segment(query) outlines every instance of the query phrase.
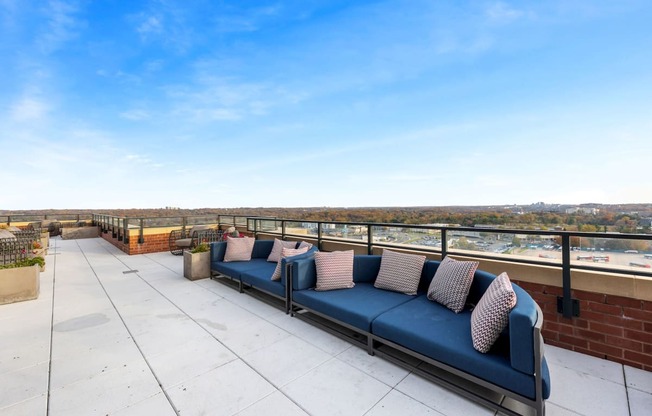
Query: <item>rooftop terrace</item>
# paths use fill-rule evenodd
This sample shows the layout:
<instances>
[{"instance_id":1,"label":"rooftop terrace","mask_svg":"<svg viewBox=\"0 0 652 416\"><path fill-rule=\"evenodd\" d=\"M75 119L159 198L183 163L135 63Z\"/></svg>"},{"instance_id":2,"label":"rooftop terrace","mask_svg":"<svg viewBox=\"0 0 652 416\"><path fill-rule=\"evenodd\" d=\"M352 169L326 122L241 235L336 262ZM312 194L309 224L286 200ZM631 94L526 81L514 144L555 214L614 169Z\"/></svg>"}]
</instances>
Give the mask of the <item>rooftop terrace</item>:
<instances>
[{"instance_id":1,"label":"rooftop terrace","mask_svg":"<svg viewBox=\"0 0 652 416\"><path fill-rule=\"evenodd\" d=\"M495 413L377 357L367 355L365 351L257 299L237 291L217 281L206 279L193 282L183 278L183 258L166 253L127 255L103 239L65 240L51 238L46 271L41 274L41 295L35 300L0 306L0 413L4 415L201 415L296 415L424 415L491 415ZM552 394L547 403L547 415L647 415L652 407L652 373L548 345L545 352L552 376Z\"/></svg>"}]
</instances>

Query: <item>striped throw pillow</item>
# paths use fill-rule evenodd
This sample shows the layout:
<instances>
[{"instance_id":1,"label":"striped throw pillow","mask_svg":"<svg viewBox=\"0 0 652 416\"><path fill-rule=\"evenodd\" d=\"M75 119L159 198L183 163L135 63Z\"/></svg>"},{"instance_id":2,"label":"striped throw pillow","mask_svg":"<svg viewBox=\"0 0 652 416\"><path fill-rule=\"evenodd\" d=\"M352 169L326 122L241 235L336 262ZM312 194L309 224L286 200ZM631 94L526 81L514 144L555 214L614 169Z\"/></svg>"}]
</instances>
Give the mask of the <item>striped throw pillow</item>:
<instances>
[{"instance_id":1,"label":"striped throw pillow","mask_svg":"<svg viewBox=\"0 0 652 416\"><path fill-rule=\"evenodd\" d=\"M295 249L283 247L282 250L281 259L290 257L305 253L310 249L307 247ZM279 260L273 273L271 280L276 281L281 280L281 265L283 261Z\"/></svg>"},{"instance_id":2,"label":"striped throw pillow","mask_svg":"<svg viewBox=\"0 0 652 416\"><path fill-rule=\"evenodd\" d=\"M508 325L510 312L516 304L517 297L513 289L509 278L506 273L502 273L491 283L474 309L471 315L471 333L474 348L480 352L484 353L488 352L500 335L504 328Z\"/></svg>"},{"instance_id":3,"label":"striped throw pillow","mask_svg":"<svg viewBox=\"0 0 652 416\"><path fill-rule=\"evenodd\" d=\"M326 291L335 289L354 288L353 275L353 270L354 250L346 250L348 251L318 252L315 253L315 261L317 277L315 290L320 291Z\"/></svg>"},{"instance_id":4,"label":"striped throw pillow","mask_svg":"<svg viewBox=\"0 0 652 416\"><path fill-rule=\"evenodd\" d=\"M281 256L283 248L288 248L295 249L297 243L294 241L286 241L278 239L275 239L272 249L266 261L272 262L276 262L280 261Z\"/></svg>"},{"instance_id":5,"label":"striped throw pillow","mask_svg":"<svg viewBox=\"0 0 652 416\"><path fill-rule=\"evenodd\" d=\"M448 257L445 257L438 267L428 289L427 297L431 300L435 301L447 307L456 313L461 312L464 308L466 301L473 279L474 274L479 264L477 261L458 261Z\"/></svg>"},{"instance_id":6,"label":"striped throw pillow","mask_svg":"<svg viewBox=\"0 0 652 416\"><path fill-rule=\"evenodd\" d=\"M383 249L379 273L375 281L374 287L382 289L404 293L410 295L416 295L418 288L424 263L427 258L423 255L406 254Z\"/></svg>"},{"instance_id":7,"label":"striped throw pillow","mask_svg":"<svg viewBox=\"0 0 652 416\"><path fill-rule=\"evenodd\" d=\"M249 237L245 237L237 238L227 237L227 246L224 258L224 262L243 261L247 261L251 260L251 257L255 240L255 238Z\"/></svg>"}]
</instances>

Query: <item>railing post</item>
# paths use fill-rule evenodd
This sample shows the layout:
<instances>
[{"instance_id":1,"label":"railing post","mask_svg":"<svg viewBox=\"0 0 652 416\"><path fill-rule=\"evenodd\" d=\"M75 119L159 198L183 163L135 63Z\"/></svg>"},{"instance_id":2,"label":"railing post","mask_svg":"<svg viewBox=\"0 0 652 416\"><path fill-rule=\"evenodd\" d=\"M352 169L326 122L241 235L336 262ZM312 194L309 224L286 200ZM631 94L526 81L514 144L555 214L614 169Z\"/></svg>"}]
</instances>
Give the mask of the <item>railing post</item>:
<instances>
[{"instance_id":1,"label":"railing post","mask_svg":"<svg viewBox=\"0 0 652 416\"><path fill-rule=\"evenodd\" d=\"M372 239L373 238L372 229L373 228L369 223L367 226L367 241L368 251L368 255L372 255L373 254L373 250Z\"/></svg>"},{"instance_id":2,"label":"railing post","mask_svg":"<svg viewBox=\"0 0 652 416\"><path fill-rule=\"evenodd\" d=\"M182 219L182 232L184 237L185 237L187 221L187 217L183 216Z\"/></svg>"},{"instance_id":3,"label":"railing post","mask_svg":"<svg viewBox=\"0 0 652 416\"><path fill-rule=\"evenodd\" d=\"M562 313L564 318L579 317L579 301L571 298L571 260L570 253L571 249L570 234L565 233L561 235L562 243L562 286L563 296L557 298L557 308L558 312Z\"/></svg>"},{"instance_id":4,"label":"railing post","mask_svg":"<svg viewBox=\"0 0 652 416\"><path fill-rule=\"evenodd\" d=\"M129 219L128 217L125 217L123 221L124 221L123 227L124 225L123 234L123 241L125 244L129 244L129 239L130 241L129 234L129 229L128 225Z\"/></svg>"},{"instance_id":5,"label":"railing post","mask_svg":"<svg viewBox=\"0 0 652 416\"><path fill-rule=\"evenodd\" d=\"M317 246L318 250L322 250L322 232L323 234L322 226L322 222L318 222L317 225Z\"/></svg>"},{"instance_id":6,"label":"railing post","mask_svg":"<svg viewBox=\"0 0 652 416\"><path fill-rule=\"evenodd\" d=\"M283 240L285 239L286 229L286 224L285 220L281 220L281 239Z\"/></svg>"},{"instance_id":7,"label":"railing post","mask_svg":"<svg viewBox=\"0 0 652 416\"><path fill-rule=\"evenodd\" d=\"M442 227L441 232L441 246L442 260L446 257L447 253L447 229Z\"/></svg>"},{"instance_id":8,"label":"railing post","mask_svg":"<svg viewBox=\"0 0 652 416\"><path fill-rule=\"evenodd\" d=\"M138 242L139 244L143 244L144 242L144 220L143 218L139 218L139 235Z\"/></svg>"}]
</instances>

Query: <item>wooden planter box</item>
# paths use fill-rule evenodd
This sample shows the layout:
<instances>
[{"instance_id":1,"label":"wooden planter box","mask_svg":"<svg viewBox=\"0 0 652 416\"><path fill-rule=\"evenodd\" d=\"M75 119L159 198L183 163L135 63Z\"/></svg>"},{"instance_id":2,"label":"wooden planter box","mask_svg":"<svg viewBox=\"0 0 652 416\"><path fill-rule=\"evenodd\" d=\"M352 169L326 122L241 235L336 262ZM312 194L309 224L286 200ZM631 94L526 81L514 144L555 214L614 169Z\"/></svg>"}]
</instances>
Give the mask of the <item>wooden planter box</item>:
<instances>
[{"instance_id":1,"label":"wooden planter box","mask_svg":"<svg viewBox=\"0 0 652 416\"><path fill-rule=\"evenodd\" d=\"M0 305L3 304L35 299L39 296L40 288L40 269L38 265L33 266L5 269L0 269Z\"/></svg>"},{"instance_id":2,"label":"wooden planter box","mask_svg":"<svg viewBox=\"0 0 652 416\"><path fill-rule=\"evenodd\" d=\"M196 280L210 277L210 252L196 253L191 253L188 251L183 251L184 267L184 277L190 280Z\"/></svg>"}]
</instances>

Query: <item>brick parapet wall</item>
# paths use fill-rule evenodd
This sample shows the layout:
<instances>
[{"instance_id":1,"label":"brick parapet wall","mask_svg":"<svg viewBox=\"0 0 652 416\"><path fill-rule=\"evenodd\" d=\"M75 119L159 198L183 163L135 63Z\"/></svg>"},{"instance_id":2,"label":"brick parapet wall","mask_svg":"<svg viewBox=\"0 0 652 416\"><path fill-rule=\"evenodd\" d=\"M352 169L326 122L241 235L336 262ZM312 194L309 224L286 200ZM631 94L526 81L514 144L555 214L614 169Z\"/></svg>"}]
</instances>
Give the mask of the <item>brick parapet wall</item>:
<instances>
[{"instance_id":1,"label":"brick parapet wall","mask_svg":"<svg viewBox=\"0 0 652 416\"><path fill-rule=\"evenodd\" d=\"M579 300L580 317L564 318L557 310L557 297L562 295L562 288L533 283L514 281L532 296L542 309L544 315L543 336L546 343L552 345L647 370L652 372L652 302L625 297L602 294L572 289L572 297Z\"/></svg>"}]
</instances>

